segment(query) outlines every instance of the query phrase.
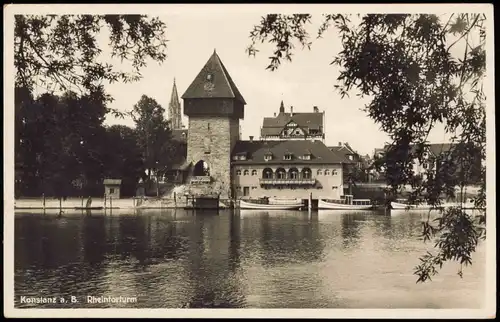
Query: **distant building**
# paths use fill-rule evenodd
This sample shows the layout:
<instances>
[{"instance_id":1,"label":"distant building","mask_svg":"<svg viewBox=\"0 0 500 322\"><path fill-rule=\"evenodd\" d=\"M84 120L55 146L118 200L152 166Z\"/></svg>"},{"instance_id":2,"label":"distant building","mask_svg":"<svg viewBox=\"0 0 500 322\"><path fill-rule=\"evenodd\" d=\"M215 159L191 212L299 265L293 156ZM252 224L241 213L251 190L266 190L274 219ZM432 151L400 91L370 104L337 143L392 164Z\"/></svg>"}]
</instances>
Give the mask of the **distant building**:
<instances>
[{"instance_id":1,"label":"distant building","mask_svg":"<svg viewBox=\"0 0 500 322\"><path fill-rule=\"evenodd\" d=\"M351 148L351 146L347 143L345 143L339 142L337 146L330 146L329 149L334 152L342 155L351 163L361 166L363 160L359 154Z\"/></svg>"},{"instance_id":2,"label":"distant building","mask_svg":"<svg viewBox=\"0 0 500 322\"><path fill-rule=\"evenodd\" d=\"M422 154L422 160L414 159L413 172L416 175L421 175L425 176L425 173L430 169L435 171L438 170L443 161L450 158L453 150L460 145L456 143L436 143L432 144L427 144L424 146L424 150ZM470 170L471 180L476 180L481 166L481 158L478 152L478 156L474 163L475 163ZM374 154L374 158L382 158L389 148L388 144L381 149L375 149ZM415 152L417 148L416 144L409 147L411 148L410 152ZM460 164L456 166L460 169Z\"/></svg>"},{"instance_id":3,"label":"distant building","mask_svg":"<svg viewBox=\"0 0 500 322\"><path fill-rule=\"evenodd\" d=\"M170 125L172 130L177 130L182 129L182 118L181 105L178 94L175 79L174 77L174 80L171 97L168 109Z\"/></svg>"},{"instance_id":4,"label":"distant building","mask_svg":"<svg viewBox=\"0 0 500 322\"><path fill-rule=\"evenodd\" d=\"M333 146L327 147L332 151L339 155L345 160L343 164L344 184L348 184L348 176L350 172L354 171L356 167L359 172L357 176L355 182L361 182L368 181L368 173L362 172L368 168L367 161L352 148L347 142L345 143L339 142L337 146Z\"/></svg>"},{"instance_id":5,"label":"distant building","mask_svg":"<svg viewBox=\"0 0 500 322\"><path fill-rule=\"evenodd\" d=\"M313 112L294 112L292 107L290 107L290 112L285 112L285 108L282 100L280 107L278 116L275 112L274 117L265 117L261 129L261 140L302 140L306 139L311 140L319 140L324 141L325 136L324 131L324 112L320 112L317 106L313 106Z\"/></svg>"}]
</instances>

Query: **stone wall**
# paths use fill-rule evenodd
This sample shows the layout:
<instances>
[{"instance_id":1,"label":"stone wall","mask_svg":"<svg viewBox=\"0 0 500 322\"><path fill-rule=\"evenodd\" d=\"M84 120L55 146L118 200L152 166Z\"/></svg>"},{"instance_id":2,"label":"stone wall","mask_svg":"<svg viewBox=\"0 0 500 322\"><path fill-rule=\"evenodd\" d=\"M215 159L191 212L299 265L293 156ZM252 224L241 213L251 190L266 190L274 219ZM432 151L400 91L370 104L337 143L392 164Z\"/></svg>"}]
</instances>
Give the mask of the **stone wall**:
<instances>
[{"instance_id":1,"label":"stone wall","mask_svg":"<svg viewBox=\"0 0 500 322\"><path fill-rule=\"evenodd\" d=\"M209 165L210 175L214 181L210 186L214 189L213 193L220 193L222 199L230 197L230 184L231 180L230 161L231 151L238 138L239 128L239 120L228 117L206 116L189 116L189 126L187 152L187 159L194 165L202 160Z\"/></svg>"}]
</instances>

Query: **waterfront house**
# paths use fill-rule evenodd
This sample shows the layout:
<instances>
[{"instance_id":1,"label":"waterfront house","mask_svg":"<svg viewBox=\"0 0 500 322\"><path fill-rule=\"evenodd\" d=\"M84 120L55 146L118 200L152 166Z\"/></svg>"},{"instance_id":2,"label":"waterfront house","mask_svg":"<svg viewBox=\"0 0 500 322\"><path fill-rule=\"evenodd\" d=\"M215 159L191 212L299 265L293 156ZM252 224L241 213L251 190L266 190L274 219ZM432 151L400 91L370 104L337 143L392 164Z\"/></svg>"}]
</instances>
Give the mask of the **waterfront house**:
<instances>
[{"instance_id":1,"label":"waterfront house","mask_svg":"<svg viewBox=\"0 0 500 322\"><path fill-rule=\"evenodd\" d=\"M343 157L333 152L321 141L299 140L256 141L252 140L237 142L232 154L233 189L237 198L245 199L265 197L289 197L307 199L311 193L313 200L322 197L339 198L343 193Z\"/></svg>"}]
</instances>

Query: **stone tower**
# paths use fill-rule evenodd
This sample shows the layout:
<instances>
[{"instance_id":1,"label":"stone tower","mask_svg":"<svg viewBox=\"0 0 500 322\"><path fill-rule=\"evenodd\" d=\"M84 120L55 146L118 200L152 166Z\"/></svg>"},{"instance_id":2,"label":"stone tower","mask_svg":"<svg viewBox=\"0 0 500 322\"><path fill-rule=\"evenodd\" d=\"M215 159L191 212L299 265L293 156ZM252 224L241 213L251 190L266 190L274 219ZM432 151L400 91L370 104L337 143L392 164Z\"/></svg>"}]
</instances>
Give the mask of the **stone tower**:
<instances>
[{"instance_id":1,"label":"stone tower","mask_svg":"<svg viewBox=\"0 0 500 322\"><path fill-rule=\"evenodd\" d=\"M231 152L236 142L240 139L239 128L239 120L244 118L244 107L246 103L215 50L212 55L183 95L184 105L184 114L189 117L189 127L187 146L187 161L194 165L193 175L209 177L211 182L209 185L212 192L221 194L221 198L227 198L231 196Z\"/></svg>"},{"instance_id":2,"label":"stone tower","mask_svg":"<svg viewBox=\"0 0 500 322\"><path fill-rule=\"evenodd\" d=\"M178 94L175 79L174 77L174 80L171 97L168 110L168 116L171 124L171 128L174 129L181 129L182 127L181 112L181 105Z\"/></svg>"}]
</instances>

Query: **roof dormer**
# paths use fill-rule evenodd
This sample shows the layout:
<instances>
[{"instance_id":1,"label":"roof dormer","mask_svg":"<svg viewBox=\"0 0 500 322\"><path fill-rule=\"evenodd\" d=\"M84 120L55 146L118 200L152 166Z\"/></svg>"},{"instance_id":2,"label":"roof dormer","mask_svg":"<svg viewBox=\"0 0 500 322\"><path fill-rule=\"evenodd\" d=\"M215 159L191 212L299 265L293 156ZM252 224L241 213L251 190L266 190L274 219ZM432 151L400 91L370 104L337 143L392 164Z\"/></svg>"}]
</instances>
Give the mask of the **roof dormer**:
<instances>
[{"instance_id":1,"label":"roof dormer","mask_svg":"<svg viewBox=\"0 0 500 322\"><path fill-rule=\"evenodd\" d=\"M312 158L312 154L310 150L307 150L302 156L302 160L311 160Z\"/></svg>"},{"instance_id":2,"label":"roof dormer","mask_svg":"<svg viewBox=\"0 0 500 322\"><path fill-rule=\"evenodd\" d=\"M283 157L283 159L287 161L291 161L293 159L293 155L292 153L287 151L287 153L286 151Z\"/></svg>"},{"instance_id":3,"label":"roof dormer","mask_svg":"<svg viewBox=\"0 0 500 322\"><path fill-rule=\"evenodd\" d=\"M244 161L248 159L248 152L239 152L233 155L233 160L242 161Z\"/></svg>"},{"instance_id":4,"label":"roof dormer","mask_svg":"<svg viewBox=\"0 0 500 322\"><path fill-rule=\"evenodd\" d=\"M271 161L273 159L273 155L271 151L267 151L264 155L264 160L267 161Z\"/></svg>"}]
</instances>

